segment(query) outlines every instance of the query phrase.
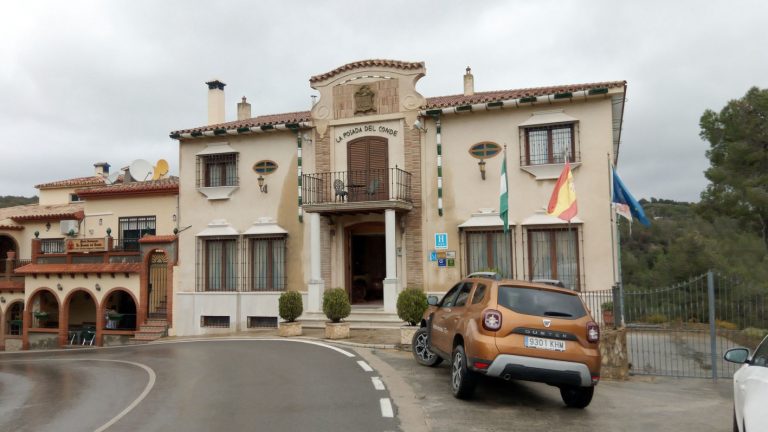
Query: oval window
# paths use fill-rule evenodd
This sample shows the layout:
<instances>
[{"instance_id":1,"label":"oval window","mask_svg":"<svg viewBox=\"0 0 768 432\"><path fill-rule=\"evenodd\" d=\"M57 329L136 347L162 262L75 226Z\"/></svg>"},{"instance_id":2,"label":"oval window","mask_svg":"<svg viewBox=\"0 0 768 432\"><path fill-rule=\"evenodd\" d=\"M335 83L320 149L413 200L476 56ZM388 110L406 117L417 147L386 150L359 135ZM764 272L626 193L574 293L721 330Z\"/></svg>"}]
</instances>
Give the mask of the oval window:
<instances>
[{"instance_id":1,"label":"oval window","mask_svg":"<svg viewBox=\"0 0 768 432\"><path fill-rule=\"evenodd\" d=\"M253 165L253 169L257 174L267 175L272 173L277 170L278 166L275 161L266 160L262 160Z\"/></svg>"},{"instance_id":2,"label":"oval window","mask_svg":"<svg viewBox=\"0 0 768 432\"><path fill-rule=\"evenodd\" d=\"M491 142L482 142L471 146L469 151L470 155L475 158L482 159L490 158L495 156L501 152L501 146L495 143Z\"/></svg>"}]
</instances>

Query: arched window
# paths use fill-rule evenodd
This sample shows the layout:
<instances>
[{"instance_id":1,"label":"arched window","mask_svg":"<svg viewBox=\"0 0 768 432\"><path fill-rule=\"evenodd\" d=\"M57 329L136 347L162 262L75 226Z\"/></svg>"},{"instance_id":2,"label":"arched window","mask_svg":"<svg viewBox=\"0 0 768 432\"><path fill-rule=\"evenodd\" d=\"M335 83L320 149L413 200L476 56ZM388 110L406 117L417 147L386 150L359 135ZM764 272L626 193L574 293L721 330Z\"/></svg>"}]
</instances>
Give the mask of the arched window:
<instances>
[{"instance_id":1,"label":"arched window","mask_svg":"<svg viewBox=\"0 0 768 432\"><path fill-rule=\"evenodd\" d=\"M479 159L485 159L490 158L495 156L501 152L501 146L495 143L491 142L483 142L472 145L468 151L472 157Z\"/></svg>"},{"instance_id":2,"label":"arched window","mask_svg":"<svg viewBox=\"0 0 768 432\"><path fill-rule=\"evenodd\" d=\"M257 174L266 175L270 174L276 171L278 167L277 163L273 161L269 160L263 160L254 164L253 169Z\"/></svg>"}]
</instances>

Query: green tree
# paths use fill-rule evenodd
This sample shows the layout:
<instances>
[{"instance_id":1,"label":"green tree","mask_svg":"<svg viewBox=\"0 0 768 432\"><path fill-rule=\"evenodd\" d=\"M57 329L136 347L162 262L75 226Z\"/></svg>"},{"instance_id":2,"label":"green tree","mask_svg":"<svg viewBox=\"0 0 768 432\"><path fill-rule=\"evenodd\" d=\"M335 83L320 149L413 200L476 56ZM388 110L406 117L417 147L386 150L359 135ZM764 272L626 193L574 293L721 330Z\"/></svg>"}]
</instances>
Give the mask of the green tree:
<instances>
[{"instance_id":1,"label":"green tree","mask_svg":"<svg viewBox=\"0 0 768 432\"><path fill-rule=\"evenodd\" d=\"M743 222L747 226L761 235L764 247L768 250L768 90L753 87L742 98L730 101L719 113L707 109L700 119L701 137L710 142L710 148L706 153L711 165L704 173L711 182L702 194L701 211L702 215L711 221L718 215L727 215Z\"/></svg>"}]
</instances>

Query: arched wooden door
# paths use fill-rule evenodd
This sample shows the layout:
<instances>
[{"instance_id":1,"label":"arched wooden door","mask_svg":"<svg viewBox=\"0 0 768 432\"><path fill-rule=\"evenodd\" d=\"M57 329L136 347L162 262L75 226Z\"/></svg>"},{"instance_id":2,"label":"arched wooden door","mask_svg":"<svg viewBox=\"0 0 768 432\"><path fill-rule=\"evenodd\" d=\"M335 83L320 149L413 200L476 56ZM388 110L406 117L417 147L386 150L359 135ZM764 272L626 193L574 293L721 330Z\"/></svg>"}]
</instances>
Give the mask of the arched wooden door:
<instances>
[{"instance_id":1,"label":"arched wooden door","mask_svg":"<svg viewBox=\"0 0 768 432\"><path fill-rule=\"evenodd\" d=\"M153 252L149 261L149 268L147 304L148 318L166 318L167 314L167 296L168 274L168 260L167 255L163 252Z\"/></svg>"},{"instance_id":2,"label":"arched wooden door","mask_svg":"<svg viewBox=\"0 0 768 432\"><path fill-rule=\"evenodd\" d=\"M349 142L347 148L348 180L348 185L350 201L365 201L388 200L389 181L388 170L388 140L380 137L363 137Z\"/></svg>"}]
</instances>

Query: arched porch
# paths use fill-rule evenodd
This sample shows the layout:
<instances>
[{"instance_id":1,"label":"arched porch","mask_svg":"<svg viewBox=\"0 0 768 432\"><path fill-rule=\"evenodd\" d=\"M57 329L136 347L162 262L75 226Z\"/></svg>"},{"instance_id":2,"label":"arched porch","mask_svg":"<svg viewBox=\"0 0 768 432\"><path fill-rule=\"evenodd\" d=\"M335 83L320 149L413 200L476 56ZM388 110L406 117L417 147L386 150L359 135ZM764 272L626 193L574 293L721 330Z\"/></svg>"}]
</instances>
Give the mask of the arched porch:
<instances>
[{"instance_id":1,"label":"arched porch","mask_svg":"<svg viewBox=\"0 0 768 432\"><path fill-rule=\"evenodd\" d=\"M36 289L32 294L31 294L24 309L23 316L23 349L44 349L55 348L61 346L61 338L58 337L60 324L60 314L59 301L54 291L46 287Z\"/></svg>"},{"instance_id":2,"label":"arched porch","mask_svg":"<svg viewBox=\"0 0 768 432\"><path fill-rule=\"evenodd\" d=\"M63 303L61 318L59 328L59 333L60 345L100 345L100 339L99 328L101 327L102 317L97 313L98 307L98 303L95 297L89 290L82 288L78 288L69 292Z\"/></svg>"}]
</instances>

